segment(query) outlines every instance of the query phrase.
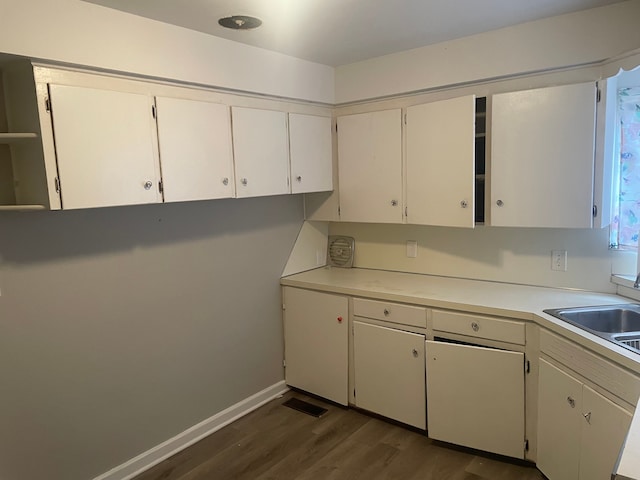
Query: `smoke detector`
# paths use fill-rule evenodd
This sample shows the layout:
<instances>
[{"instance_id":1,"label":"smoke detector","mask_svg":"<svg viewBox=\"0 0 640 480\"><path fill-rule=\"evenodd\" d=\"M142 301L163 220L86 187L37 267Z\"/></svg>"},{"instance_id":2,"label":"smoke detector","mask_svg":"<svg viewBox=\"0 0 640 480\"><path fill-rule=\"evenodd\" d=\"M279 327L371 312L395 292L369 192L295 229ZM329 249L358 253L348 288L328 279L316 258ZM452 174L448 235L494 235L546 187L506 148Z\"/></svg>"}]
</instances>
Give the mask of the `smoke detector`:
<instances>
[{"instance_id":1,"label":"smoke detector","mask_svg":"<svg viewBox=\"0 0 640 480\"><path fill-rule=\"evenodd\" d=\"M235 15L227 17L221 18L218 20L218 24L226 28L237 30L249 30L257 28L263 24L261 20L255 17L242 15Z\"/></svg>"}]
</instances>

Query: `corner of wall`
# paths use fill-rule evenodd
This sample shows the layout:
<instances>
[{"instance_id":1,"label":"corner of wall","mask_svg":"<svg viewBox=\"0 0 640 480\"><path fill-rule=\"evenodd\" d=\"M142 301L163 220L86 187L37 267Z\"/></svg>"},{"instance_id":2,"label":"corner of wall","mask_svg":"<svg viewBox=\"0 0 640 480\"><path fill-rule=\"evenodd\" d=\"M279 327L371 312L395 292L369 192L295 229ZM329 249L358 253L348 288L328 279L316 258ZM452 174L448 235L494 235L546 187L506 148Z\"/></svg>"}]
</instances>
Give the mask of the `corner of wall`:
<instances>
[{"instance_id":1,"label":"corner of wall","mask_svg":"<svg viewBox=\"0 0 640 480\"><path fill-rule=\"evenodd\" d=\"M320 267L325 266L326 262L328 231L329 229L328 222L310 221L305 221L302 226L282 275L283 277Z\"/></svg>"}]
</instances>

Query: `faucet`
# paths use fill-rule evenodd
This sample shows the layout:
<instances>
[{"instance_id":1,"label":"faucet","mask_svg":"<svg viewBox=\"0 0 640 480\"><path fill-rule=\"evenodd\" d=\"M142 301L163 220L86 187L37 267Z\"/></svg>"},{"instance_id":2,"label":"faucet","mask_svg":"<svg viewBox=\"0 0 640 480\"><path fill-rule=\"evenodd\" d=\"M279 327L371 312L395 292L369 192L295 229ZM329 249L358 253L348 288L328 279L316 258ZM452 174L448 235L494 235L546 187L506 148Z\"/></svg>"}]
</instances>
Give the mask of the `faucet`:
<instances>
[{"instance_id":1,"label":"faucet","mask_svg":"<svg viewBox=\"0 0 640 480\"><path fill-rule=\"evenodd\" d=\"M639 272L633 285L633 286L635 289L639 289L640 287L640 274Z\"/></svg>"}]
</instances>

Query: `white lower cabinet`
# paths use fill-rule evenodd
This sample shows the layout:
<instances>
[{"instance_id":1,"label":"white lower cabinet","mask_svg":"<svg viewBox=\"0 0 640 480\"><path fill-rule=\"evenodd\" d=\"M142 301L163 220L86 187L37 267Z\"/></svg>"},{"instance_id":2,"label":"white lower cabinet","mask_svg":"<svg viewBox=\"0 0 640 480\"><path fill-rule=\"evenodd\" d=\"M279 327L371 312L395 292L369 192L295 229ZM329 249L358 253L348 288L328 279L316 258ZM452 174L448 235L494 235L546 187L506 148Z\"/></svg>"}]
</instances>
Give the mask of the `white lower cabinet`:
<instances>
[{"instance_id":1,"label":"white lower cabinet","mask_svg":"<svg viewBox=\"0 0 640 480\"><path fill-rule=\"evenodd\" d=\"M285 381L289 385L328 399L343 405L348 405L348 297L289 287L283 287L285 361Z\"/></svg>"},{"instance_id":2,"label":"white lower cabinet","mask_svg":"<svg viewBox=\"0 0 640 480\"><path fill-rule=\"evenodd\" d=\"M355 320L354 325L354 375L356 406L421 429L426 429L424 340L426 336L409 332L366 323Z\"/></svg>"},{"instance_id":3,"label":"white lower cabinet","mask_svg":"<svg viewBox=\"0 0 640 480\"><path fill-rule=\"evenodd\" d=\"M538 430L538 451L537 466L549 480L605 480L611 478L612 473L632 418L631 414L567 373L541 358L539 369Z\"/></svg>"},{"instance_id":4,"label":"white lower cabinet","mask_svg":"<svg viewBox=\"0 0 640 480\"><path fill-rule=\"evenodd\" d=\"M631 422L633 405L640 390L640 377L568 340L541 328L539 338L539 351L544 357L530 370L525 358L527 328L524 321L456 311L442 310L367 298L356 298L292 287L283 287L286 373L286 384L345 405L351 404L368 411L427 431L429 438L523 460L527 454L527 436L535 443L534 456L539 470L550 480L605 480L610 479ZM434 340L426 340L427 332L433 332ZM525 410L525 397L528 401L529 415Z\"/></svg>"},{"instance_id":5,"label":"white lower cabinet","mask_svg":"<svg viewBox=\"0 0 640 480\"><path fill-rule=\"evenodd\" d=\"M428 433L430 438L517 458L524 458L525 446L524 366L524 353L441 341L426 341L426 348Z\"/></svg>"}]
</instances>

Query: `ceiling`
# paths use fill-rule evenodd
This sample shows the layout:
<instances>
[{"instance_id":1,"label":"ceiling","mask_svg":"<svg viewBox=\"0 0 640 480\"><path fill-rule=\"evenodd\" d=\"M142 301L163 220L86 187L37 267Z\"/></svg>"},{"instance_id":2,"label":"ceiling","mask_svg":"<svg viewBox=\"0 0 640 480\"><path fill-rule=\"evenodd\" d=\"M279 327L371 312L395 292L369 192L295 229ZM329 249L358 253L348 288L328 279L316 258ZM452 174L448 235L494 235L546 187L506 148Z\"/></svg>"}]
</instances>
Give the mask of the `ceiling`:
<instances>
[{"instance_id":1,"label":"ceiling","mask_svg":"<svg viewBox=\"0 0 640 480\"><path fill-rule=\"evenodd\" d=\"M337 66L414 48L454 39L538 19L615 3L620 0L477 0L82 0L92 3L274 51L326 65ZM218 26L217 19L232 15L248 15L260 18L264 23L259 29L248 31L231 30Z\"/></svg>"}]
</instances>

